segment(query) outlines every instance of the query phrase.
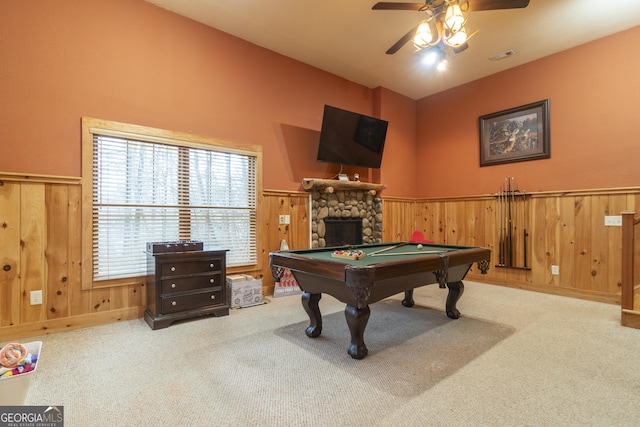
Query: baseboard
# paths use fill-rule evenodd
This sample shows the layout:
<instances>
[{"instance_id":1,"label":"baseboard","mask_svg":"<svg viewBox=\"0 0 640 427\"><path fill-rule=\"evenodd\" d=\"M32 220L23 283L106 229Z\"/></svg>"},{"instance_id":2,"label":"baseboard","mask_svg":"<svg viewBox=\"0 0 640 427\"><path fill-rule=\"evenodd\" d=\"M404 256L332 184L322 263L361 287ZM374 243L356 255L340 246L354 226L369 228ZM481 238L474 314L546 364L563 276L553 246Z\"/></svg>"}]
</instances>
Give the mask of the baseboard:
<instances>
[{"instance_id":1,"label":"baseboard","mask_svg":"<svg viewBox=\"0 0 640 427\"><path fill-rule=\"evenodd\" d=\"M640 312L632 310L623 309L621 315L621 325L624 326L633 328L640 329Z\"/></svg>"},{"instance_id":2,"label":"baseboard","mask_svg":"<svg viewBox=\"0 0 640 427\"><path fill-rule=\"evenodd\" d=\"M612 304L620 305L620 294L616 295L608 294L586 290L572 289L563 287L538 285L532 284L528 282L523 282L510 279L506 279L493 277L489 277L479 274L473 274L469 273L466 278L467 280L519 289L568 297Z\"/></svg>"},{"instance_id":3,"label":"baseboard","mask_svg":"<svg viewBox=\"0 0 640 427\"><path fill-rule=\"evenodd\" d=\"M136 319L143 316L144 307L131 307L76 316L17 325L0 327L0 334L3 340L11 340L18 341L30 337L55 333L88 327L112 323L119 321Z\"/></svg>"}]
</instances>

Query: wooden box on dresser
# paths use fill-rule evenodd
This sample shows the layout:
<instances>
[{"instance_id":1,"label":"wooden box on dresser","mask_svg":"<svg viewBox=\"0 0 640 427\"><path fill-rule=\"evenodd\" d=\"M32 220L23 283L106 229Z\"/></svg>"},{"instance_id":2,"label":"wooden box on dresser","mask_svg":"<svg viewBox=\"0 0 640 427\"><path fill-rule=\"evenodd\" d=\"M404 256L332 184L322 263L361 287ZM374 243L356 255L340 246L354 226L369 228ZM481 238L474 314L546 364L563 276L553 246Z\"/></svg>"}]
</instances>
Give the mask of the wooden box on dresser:
<instances>
[{"instance_id":1,"label":"wooden box on dresser","mask_svg":"<svg viewBox=\"0 0 640 427\"><path fill-rule=\"evenodd\" d=\"M229 314L229 309L226 286L226 249L218 248L206 248L205 250L180 252L158 253L147 252L147 305L144 315L145 320L153 330L167 327L175 321L209 315L224 316Z\"/></svg>"}]
</instances>

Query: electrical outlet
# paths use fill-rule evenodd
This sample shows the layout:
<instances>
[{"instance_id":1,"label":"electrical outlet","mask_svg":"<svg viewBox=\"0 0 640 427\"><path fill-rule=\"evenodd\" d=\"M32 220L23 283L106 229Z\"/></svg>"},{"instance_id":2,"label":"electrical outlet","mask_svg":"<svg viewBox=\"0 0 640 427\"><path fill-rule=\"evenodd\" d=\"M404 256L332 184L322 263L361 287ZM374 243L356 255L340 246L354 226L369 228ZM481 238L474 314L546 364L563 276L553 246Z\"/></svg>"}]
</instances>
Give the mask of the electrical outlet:
<instances>
[{"instance_id":1,"label":"electrical outlet","mask_svg":"<svg viewBox=\"0 0 640 427\"><path fill-rule=\"evenodd\" d=\"M605 226L622 226L622 216L605 216L604 223Z\"/></svg>"},{"instance_id":2,"label":"electrical outlet","mask_svg":"<svg viewBox=\"0 0 640 427\"><path fill-rule=\"evenodd\" d=\"M279 224L281 225L285 225L290 224L290 215L279 215Z\"/></svg>"},{"instance_id":3,"label":"electrical outlet","mask_svg":"<svg viewBox=\"0 0 640 427\"><path fill-rule=\"evenodd\" d=\"M559 275L559 266L557 265L552 265L551 268L551 274L554 275Z\"/></svg>"},{"instance_id":4,"label":"electrical outlet","mask_svg":"<svg viewBox=\"0 0 640 427\"><path fill-rule=\"evenodd\" d=\"M38 305L42 304L42 290L39 290L35 291L31 291L30 294L30 304L33 305Z\"/></svg>"}]
</instances>

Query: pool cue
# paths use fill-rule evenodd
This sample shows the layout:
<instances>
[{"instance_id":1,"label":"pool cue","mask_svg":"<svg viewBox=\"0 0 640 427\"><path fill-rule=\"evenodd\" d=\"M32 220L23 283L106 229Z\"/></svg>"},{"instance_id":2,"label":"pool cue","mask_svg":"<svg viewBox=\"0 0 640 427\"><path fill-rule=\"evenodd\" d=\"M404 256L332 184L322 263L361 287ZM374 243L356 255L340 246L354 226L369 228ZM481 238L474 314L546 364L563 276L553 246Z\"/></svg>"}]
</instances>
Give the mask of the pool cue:
<instances>
[{"instance_id":1,"label":"pool cue","mask_svg":"<svg viewBox=\"0 0 640 427\"><path fill-rule=\"evenodd\" d=\"M506 224L505 217L506 219L505 200L505 188L504 183L501 185L500 202L500 225L501 229L500 256L500 265L505 266L506 248Z\"/></svg>"},{"instance_id":2,"label":"pool cue","mask_svg":"<svg viewBox=\"0 0 640 427\"><path fill-rule=\"evenodd\" d=\"M368 254L368 256L374 256L377 254L385 252L396 248L401 247L408 244L407 242L402 242L402 243L390 247L384 248L380 250L372 252L373 253Z\"/></svg>"},{"instance_id":3,"label":"pool cue","mask_svg":"<svg viewBox=\"0 0 640 427\"><path fill-rule=\"evenodd\" d=\"M527 236L528 238L527 231L527 206L526 191L523 190L523 213L524 219L523 224L524 222L523 237L523 248L524 260L523 264L524 268L527 268Z\"/></svg>"},{"instance_id":4,"label":"pool cue","mask_svg":"<svg viewBox=\"0 0 640 427\"><path fill-rule=\"evenodd\" d=\"M368 255L371 256L399 256L403 255L424 254L432 254L448 252L451 250L434 250L432 251L419 251L403 252L397 253L381 254L377 253L379 254Z\"/></svg>"},{"instance_id":5,"label":"pool cue","mask_svg":"<svg viewBox=\"0 0 640 427\"><path fill-rule=\"evenodd\" d=\"M503 266L507 266L508 262L507 256L508 250L507 252L508 244L508 217L507 213L508 203L507 204L508 199L507 195L508 189L508 180L506 177L504 181L503 206L503 210L504 232L504 237L503 252L504 250L503 259L504 259Z\"/></svg>"},{"instance_id":6,"label":"pool cue","mask_svg":"<svg viewBox=\"0 0 640 427\"><path fill-rule=\"evenodd\" d=\"M499 234L499 238L498 245L499 249L498 260L498 265L502 265L502 243L503 239L502 228L502 222L501 220L502 216L501 197L502 189L500 186L500 192L496 194L497 206L496 213L498 221L495 222L498 228Z\"/></svg>"},{"instance_id":7,"label":"pool cue","mask_svg":"<svg viewBox=\"0 0 640 427\"><path fill-rule=\"evenodd\" d=\"M505 178L504 186L503 201L503 215L504 227L503 258L503 266L508 266L508 229L507 231L508 223L508 178Z\"/></svg>"},{"instance_id":8,"label":"pool cue","mask_svg":"<svg viewBox=\"0 0 640 427\"><path fill-rule=\"evenodd\" d=\"M512 198L513 192L511 182L512 184L512 177L508 177L508 191L507 195L508 213L508 227L509 225L508 234L507 262L509 267L513 266L513 231L512 202Z\"/></svg>"}]
</instances>

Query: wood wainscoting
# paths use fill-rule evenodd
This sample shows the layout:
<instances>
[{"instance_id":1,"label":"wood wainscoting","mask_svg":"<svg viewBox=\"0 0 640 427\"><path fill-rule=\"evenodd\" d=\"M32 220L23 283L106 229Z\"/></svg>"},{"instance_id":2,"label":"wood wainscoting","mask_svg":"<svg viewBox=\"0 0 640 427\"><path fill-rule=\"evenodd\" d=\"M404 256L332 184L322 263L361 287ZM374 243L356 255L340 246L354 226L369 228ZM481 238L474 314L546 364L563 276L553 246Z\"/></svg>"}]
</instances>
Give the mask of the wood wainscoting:
<instances>
[{"instance_id":1,"label":"wood wainscoting","mask_svg":"<svg viewBox=\"0 0 640 427\"><path fill-rule=\"evenodd\" d=\"M604 216L640 210L640 188L532 193L530 200L530 270L496 268L498 239L496 201L493 195L469 197L416 200L383 196L383 241L408 240L413 230L422 230L426 237L439 243L487 247L492 249L493 262L488 274L482 276L474 266L467 279L512 287L619 304L621 291L621 227L604 227ZM82 290L80 245L81 219L81 190L78 178L19 177L0 173L0 318L0 334L3 340L22 339L30 336L142 317L145 298L145 283ZM308 248L310 240L309 193L305 191L263 191L259 203L263 220L258 226L259 267L258 271L240 271L236 269L228 273L247 273L263 279L264 295L273 295L274 283L269 268L269 253L278 250L284 238L291 249ZM43 293L43 305L29 305L29 291L41 289ZM290 215L290 224L279 224L279 215ZM559 266L559 275L551 275L551 265Z\"/></svg>"},{"instance_id":2,"label":"wood wainscoting","mask_svg":"<svg viewBox=\"0 0 640 427\"><path fill-rule=\"evenodd\" d=\"M621 267L622 227L604 225L605 216L618 216L624 211L637 209L640 205L640 188L634 188L532 193L528 205L529 270L501 268L497 267L499 243L497 204L494 196L417 201L416 228L424 231L426 238L442 243L489 247L492 251L492 265L487 275L481 276L475 269L470 272L468 279L513 287L616 304L620 303L622 275ZM559 275L551 275L552 266L559 266Z\"/></svg>"},{"instance_id":3,"label":"wood wainscoting","mask_svg":"<svg viewBox=\"0 0 640 427\"><path fill-rule=\"evenodd\" d=\"M81 255L80 251L81 215L81 190L79 179L50 177L20 177L4 174L0 178L0 335L3 340L20 339L25 337L141 317L144 309L144 293L143 284L88 290L83 290L81 284ZM42 305L30 305L30 291L42 290Z\"/></svg>"}]
</instances>

